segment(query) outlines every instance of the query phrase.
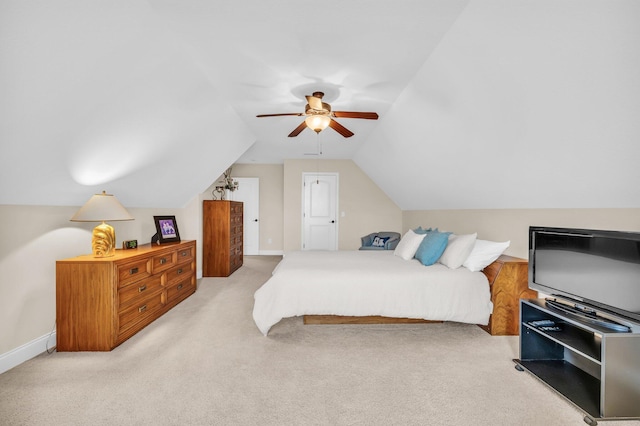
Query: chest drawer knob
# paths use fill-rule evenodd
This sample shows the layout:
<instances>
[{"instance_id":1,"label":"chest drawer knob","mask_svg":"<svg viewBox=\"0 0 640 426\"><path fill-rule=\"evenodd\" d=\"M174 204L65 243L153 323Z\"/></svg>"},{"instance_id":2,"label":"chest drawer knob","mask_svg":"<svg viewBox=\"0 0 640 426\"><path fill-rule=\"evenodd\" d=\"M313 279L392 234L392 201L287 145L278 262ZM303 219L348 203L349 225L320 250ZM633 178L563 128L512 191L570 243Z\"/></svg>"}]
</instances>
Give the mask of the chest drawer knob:
<instances>
[{"instance_id":1,"label":"chest drawer knob","mask_svg":"<svg viewBox=\"0 0 640 426\"><path fill-rule=\"evenodd\" d=\"M183 288L183 284L181 284L177 286L177 290L181 290Z\"/></svg>"},{"instance_id":2,"label":"chest drawer knob","mask_svg":"<svg viewBox=\"0 0 640 426\"><path fill-rule=\"evenodd\" d=\"M178 275L183 273L183 269L181 268L180 267L177 271L177 273Z\"/></svg>"},{"instance_id":3,"label":"chest drawer knob","mask_svg":"<svg viewBox=\"0 0 640 426\"><path fill-rule=\"evenodd\" d=\"M181 254L182 257L186 257L188 254L188 252L186 251L182 251Z\"/></svg>"},{"instance_id":4,"label":"chest drawer knob","mask_svg":"<svg viewBox=\"0 0 640 426\"><path fill-rule=\"evenodd\" d=\"M138 292L140 293L146 290L147 289L146 285L147 284L143 285L138 288Z\"/></svg>"},{"instance_id":5,"label":"chest drawer knob","mask_svg":"<svg viewBox=\"0 0 640 426\"><path fill-rule=\"evenodd\" d=\"M129 271L130 275L133 275L139 272L139 268L137 267L133 268L132 267Z\"/></svg>"},{"instance_id":6,"label":"chest drawer knob","mask_svg":"<svg viewBox=\"0 0 640 426\"><path fill-rule=\"evenodd\" d=\"M145 312L147 310L147 306L146 304L138 308L139 313Z\"/></svg>"},{"instance_id":7,"label":"chest drawer knob","mask_svg":"<svg viewBox=\"0 0 640 426\"><path fill-rule=\"evenodd\" d=\"M162 258L161 257L160 262L161 265L166 263L167 261L167 259L166 258Z\"/></svg>"}]
</instances>

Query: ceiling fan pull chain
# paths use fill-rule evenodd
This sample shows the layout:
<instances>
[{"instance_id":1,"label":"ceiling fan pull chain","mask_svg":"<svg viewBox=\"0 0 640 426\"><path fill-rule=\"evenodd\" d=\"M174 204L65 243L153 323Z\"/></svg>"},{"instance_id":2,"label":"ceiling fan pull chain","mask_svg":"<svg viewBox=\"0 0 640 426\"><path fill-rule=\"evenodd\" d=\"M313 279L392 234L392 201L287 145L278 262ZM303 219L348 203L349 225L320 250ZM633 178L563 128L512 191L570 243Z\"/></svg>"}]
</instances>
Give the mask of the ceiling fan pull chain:
<instances>
[{"instance_id":1,"label":"ceiling fan pull chain","mask_svg":"<svg viewBox=\"0 0 640 426\"><path fill-rule=\"evenodd\" d=\"M318 132L316 133L317 141L317 151L318 153L316 159L316 182L319 186L319 158L321 154L320 141L320 133Z\"/></svg>"}]
</instances>

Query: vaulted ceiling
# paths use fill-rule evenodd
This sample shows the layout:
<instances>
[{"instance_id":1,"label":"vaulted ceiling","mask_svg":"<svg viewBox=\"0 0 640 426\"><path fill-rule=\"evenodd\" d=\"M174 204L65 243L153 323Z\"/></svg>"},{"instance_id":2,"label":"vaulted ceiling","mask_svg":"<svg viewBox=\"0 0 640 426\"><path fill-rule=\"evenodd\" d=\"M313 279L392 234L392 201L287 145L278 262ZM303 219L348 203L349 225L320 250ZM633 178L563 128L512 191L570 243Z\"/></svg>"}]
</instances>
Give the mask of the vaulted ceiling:
<instances>
[{"instance_id":1,"label":"vaulted ceiling","mask_svg":"<svg viewBox=\"0 0 640 426\"><path fill-rule=\"evenodd\" d=\"M0 0L0 204L81 205L91 194L106 189L130 207L180 207L209 186L231 163L281 163L283 159L307 158L322 145L322 158L352 158L402 209L604 207L640 207L640 119L640 2L633 0L373 0L308 2L244 0L129 0L125 1L37 0L23 2ZM335 110L378 111L379 121L344 119L339 121L356 134L347 140L330 129L317 134L307 129L294 139L286 136L303 120L299 117L256 118L256 114L304 111L305 95L320 90Z\"/></svg>"}]
</instances>

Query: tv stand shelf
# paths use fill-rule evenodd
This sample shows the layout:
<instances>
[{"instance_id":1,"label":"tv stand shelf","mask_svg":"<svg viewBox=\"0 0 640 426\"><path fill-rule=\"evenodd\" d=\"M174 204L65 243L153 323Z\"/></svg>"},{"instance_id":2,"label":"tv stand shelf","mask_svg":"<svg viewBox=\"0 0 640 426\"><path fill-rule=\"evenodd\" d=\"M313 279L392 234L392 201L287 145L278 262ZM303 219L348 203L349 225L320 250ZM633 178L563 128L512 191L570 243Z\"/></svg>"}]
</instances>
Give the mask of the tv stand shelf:
<instances>
[{"instance_id":1,"label":"tv stand shelf","mask_svg":"<svg viewBox=\"0 0 640 426\"><path fill-rule=\"evenodd\" d=\"M608 328L582 321L560 311L547 307L543 299L520 300L520 359L514 360L518 369L528 371L586 413L585 422L592 425L597 424L597 419L606 420L640 419L640 383L637 379L640 375L640 333L615 331ZM547 320L553 322L553 326L546 328L538 322Z\"/></svg>"}]
</instances>

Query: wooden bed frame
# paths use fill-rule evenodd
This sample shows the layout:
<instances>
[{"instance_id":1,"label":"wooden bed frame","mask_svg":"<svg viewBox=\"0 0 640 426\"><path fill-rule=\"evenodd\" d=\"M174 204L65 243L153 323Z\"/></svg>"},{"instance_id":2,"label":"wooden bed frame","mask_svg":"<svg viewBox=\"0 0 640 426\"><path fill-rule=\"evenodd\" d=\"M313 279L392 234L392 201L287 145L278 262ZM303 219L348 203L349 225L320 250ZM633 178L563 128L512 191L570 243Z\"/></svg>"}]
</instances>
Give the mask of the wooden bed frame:
<instances>
[{"instance_id":1,"label":"wooden bed frame","mask_svg":"<svg viewBox=\"0 0 640 426\"><path fill-rule=\"evenodd\" d=\"M522 297L526 299L538 297L538 293L528 288L528 260L505 255L501 255L497 260L489 265L482 271L487 277L489 281L493 312L490 317L488 325L478 325L492 335L518 335L519 325L519 301ZM397 318L378 316L365 316L361 317L328 315L304 315L304 324L387 324L410 323L438 323L443 322L409 318Z\"/></svg>"}]
</instances>

